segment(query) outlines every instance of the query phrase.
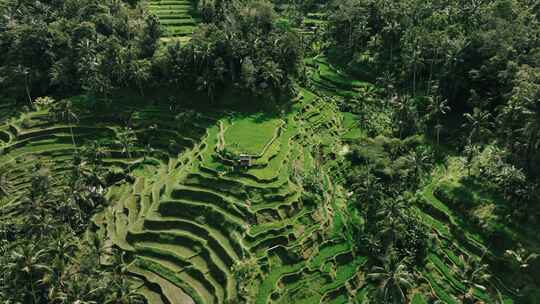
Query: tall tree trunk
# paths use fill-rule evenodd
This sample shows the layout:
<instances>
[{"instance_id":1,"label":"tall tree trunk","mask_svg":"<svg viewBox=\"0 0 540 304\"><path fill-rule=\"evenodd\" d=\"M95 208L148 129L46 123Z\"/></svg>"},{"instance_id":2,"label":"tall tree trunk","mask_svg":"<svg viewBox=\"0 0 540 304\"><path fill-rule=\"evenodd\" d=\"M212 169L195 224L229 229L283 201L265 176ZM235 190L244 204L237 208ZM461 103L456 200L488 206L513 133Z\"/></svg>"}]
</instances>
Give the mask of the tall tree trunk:
<instances>
[{"instance_id":1,"label":"tall tree trunk","mask_svg":"<svg viewBox=\"0 0 540 304\"><path fill-rule=\"evenodd\" d=\"M528 141L527 146L525 158L526 160L526 165L527 171L529 171L530 172L532 168L532 157L534 149L534 137L535 136L531 135Z\"/></svg>"},{"instance_id":2,"label":"tall tree trunk","mask_svg":"<svg viewBox=\"0 0 540 304\"><path fill-rule=\"evenodd\" d=\"M36 304L38 303L36 293L34 284L33 279L33 277L30 271L30 278L31 292L33 300L33 303Z\"/></svg>"},{"instance_id":3,"label":"tall tree trunk","mask_svg":"<svg viewBox=\"0 0 540 304\"><path fill-rule=\"evenodd\" d=\"M433 70L434 64L438 57L438 50L437 48L434 58L432 58L430 65L430 71L428 80L427 84L426 95L430 95L431 91L431 83L433 76Z\"/></svg>"},{"instance_id":4,"label":"tall tree trunk","mask_svg":"<svg viewBox=\"0 0 540 304\"><path fill-rule=\"evenodd\" d=\"M69 124L71 136L72 142L74 147L76 147L76 145L73 132L72 124L71 123Z\"/></svg>"},{"instance_id":5,"label":"tall tree trunk","mask_svg":"<svg viewBox=\"0 0 540 304\"><path fill-rule=\"evenodd\" d=\"M416 71L417 73L416 68L416 59L413 64L413 92L412 96L414 97L416 93Z\"/></svg>"},{"instance_id":6,"label":"tall tree trunk","mask_svg":"<svg viewBox=\"0 0 540 304\"><path fill-rule=\"evenodd\" d=\"M137 80L139 90L141 97L144 97L144 94L142 82L139 80L138 82Z\"/></svg>"},{"instance_id":7,"label":"tall tree trunk","mask_svg":"<svg viewBox=\"0 0 540 304\"><path fill-rule=\"evenodd\" d=\"M28 100L30 105L32 105L32 101L30 93L28 79L28 75L25 75L25 89Z\"/></svg>"}]
</instances>

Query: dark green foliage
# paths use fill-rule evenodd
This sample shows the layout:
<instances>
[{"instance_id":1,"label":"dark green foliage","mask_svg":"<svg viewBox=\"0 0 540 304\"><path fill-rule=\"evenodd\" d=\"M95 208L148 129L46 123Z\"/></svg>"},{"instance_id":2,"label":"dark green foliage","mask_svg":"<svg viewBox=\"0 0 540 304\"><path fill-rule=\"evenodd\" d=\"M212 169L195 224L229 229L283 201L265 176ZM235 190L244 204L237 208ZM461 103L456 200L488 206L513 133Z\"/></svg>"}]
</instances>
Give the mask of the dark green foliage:
<instances>
[{"instance_id":1,"label":"dark green foliage","mask_svg":"<svg viewBox=\"0 0 540 304\"><path fill-rule=\"evenodd\" d=\"M51 187L51 174L43 165L36 165L32 171L31 188L27 198L22 201L20 207L25 208L24 212L17 214L11 212L7 209L2 209L0 231L0 268L2 272L0 279L0 300L4 302L43 303L72 303L79 302L120 303L144 303L141 298L133 294L133 289L124 272L124 254L113 248L105 248L103 231L90 230L90 218L107 204L99 174L100 168L87 168L86 161L76 156L69 173L68 184L65 189ZM100 261L105 257L112 260L109 268L100 265Z\"/></svg>"},{"instance_id":2,"label":"dark green foliage","mask_svg":"<svg viewBox=\"0 0 540 304\"><path fill-rule=\"evenodd\" d=\"M435 196L442 201L449 203L450 207L455 208L459 210L466 211L471 209L475 207L475 200L473 194L465 187L460 184L456 184L449 182L441 182L437 187L434 192Z\"/></svg>"},{"instance_id":3,"label":"dark green foliage","mask_svg":"<svg viewBox=\"0 0 540 304\"><path fill-rule=\"evenodd\" d=\"M3 94L27 100L30 104L34 98L45 94L66 95L83 91L99 97L108 97L114 90L127 87L137 88L144 97L144 89L156 84L171 83L185 89L196 90L204 93L212 104L216 94L226 88L232 87L250 97L262 97L273 102L283 102L294 94L293 81L302 57L299 36L286 24L278 20L271 3L267 1L247 1L217 2L212 4L221 14L211 13L210 23L201 25L187 44L180 46L177 41L158 53L161 30L157 16L142 14L140 10L128 7L119 1L95 2L90 0L46 3L38 6L33 1L21 1L20 5L8 5L8 13L0 19L0 50L4 55L0 61L0 86Z\"/></svg>"},{"instance_id":4,"label":"dark green foliage","mask_svg":"<svg viewBox=\"0 0 540 304\"><path fill-rule=\"evenodd\" d=\"M79 92L81 89L95 95L107 95L114 87L136 86L136 70L130 69L131 65L144 58L152 56L157 46L160 31L153 16L136 15L142 22L129 22L130 14L135 16L121 1L88 1L39 2L31 1L14 1L8 5L7 12L0 20L0 51L3 55L0 60L1 89L2 93L18 97L24 96L31 100L35 97L44 95L48 93L67 94Z\"/></svg>"},{"instance_id":5,"label":"dark green foliage","mask_svg":"<svg viewBox=\"0 0 540 304\"><path fill-rule=\"evenodd\" d=\"M286 25L278 22L271 3L264 1L250 1L245 3L234 1L223 7L223 16L215 19L213 24L203 25L196 30L191 41L186 45L173 44L167 48L165 56L157 61L157 65L163 78L186 89L195 89L206 94L211 104L217 94L226 88L232 88L249 97L262 98L278 103L285 102L293 93L293 79L296 75L301 60L300 37Z\"/></svg>"},{"instance_id":6,"label":"dark green foliage","mask_svg":"<svg viewBox=\"0 0 540 304\"><path fill-rule=\"evenodd\" d=\"M512 152L512 162L526 168L528 174L536 175L535 164L538 157L538 69L540 64L538 35L540 31L537 8L532 2L503 0L466 3L433 1L429 2L354 0L334 1L329 14L329 25L328 36L333 45L328 54L335 54L334 59L350 71L377 81L384 85L390 96L401 96L403 91L415 100L414 105L421 115L429 114L424 117L428 127L428 134L436 137L437 143L446 137L446 132L455 132L455 122L444 119L447 115L455 116L466 112L464 130L469 136L469 141L486 143L497 137ZM395 126L399 129L408 120L396 110ZM427 108L422 107L420 99L427 95L431 105Z\"/></svg>"},{"instance_id":7,"label":"dark green foliage","mask_svg":"<svg viewBox=\"0 0 540 304\"><path fill-rule=\"evenodd\" d=\"M53 159L62 147L62 172L31 158L12 158L15 165L33 162L24 186L12 181L8 165L0 173L0 269L0 303L138 303L133 277L143 278L143 291L168 303L182 289L197 302L310 302L353 303L368 300L381 303L496 302L536 303L539 262L535 260L539 214L540 112L540 6L533 1L517 0L470 1L350 0L242 0L158 1L150 3L152 16L142 1L130 0L0 1L0 150L7 161L12 154L34 154L33 148ZM248 168L228 170L237 156L225 143L240 141L259 150L268 127L257 120L245 125L227 118L229 113L221 108L245 107L282 109L284 135ZM183 103L199 105L206 112L176 108ZM101 243L104 239L132 253L133 257ZM106 142L97 141L80 148L83 138L99 139L111 135ZM166 28L189 22L181 34ZM92 112L79 110L81 105L93 101ZM14 103L27 104L17 118ZM123 127L100 124L120 120ZM136 259L130 266L128 280L124 263ZM84 98L63 99L83 92ZM95 112L103 115L100 119L88 119ZM62 175L61 183L51 172Z\"/></svg>"},{"instance_id":8,"label":"dark green foliage","mask_svg":"<svg viewBox=\"0 0 540 304\"><path fill-rule=\"evenodd\" d=\"M351 168L347 177L347 183L354 192L355 207L365 218L365 228L357 231L360 235L359 248L365 248L364 244L368 241L370 254L375 257L383 255L390 249L395 249L401 258L409 258L417 263L422 264L428 249L428 233L426 228L421 222L410 210L414 199L408 191L417 188L422 181L426 171L429 167L428 159L419 158L422 152L422 139L418 137L413 137L403 140L392 138L378 137L374 139L363 139L354 145L350 156Z\"/></svg>"}]
</instances>

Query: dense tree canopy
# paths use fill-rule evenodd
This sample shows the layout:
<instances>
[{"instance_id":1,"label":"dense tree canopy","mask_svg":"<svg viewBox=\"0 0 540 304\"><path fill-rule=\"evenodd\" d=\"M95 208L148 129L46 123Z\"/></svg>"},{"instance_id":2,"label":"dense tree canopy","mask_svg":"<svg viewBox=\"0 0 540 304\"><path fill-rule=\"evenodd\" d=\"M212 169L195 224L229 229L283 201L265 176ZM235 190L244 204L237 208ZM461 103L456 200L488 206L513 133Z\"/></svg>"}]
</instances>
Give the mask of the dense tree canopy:
<instances>
[{"instance_id":1,"label":"dense tree canopy","mask_svg":"<svg viewBox=\"0 0 540 304\"><path fill-rule=\"evenodd\" d=\"M208 23L201 26L188 44L174 43L157 53L161 30L156 17L134 3L128 5L121 1L21 1L9 2L0 21L0 50L3 55L0 64L2 92L19 100L24 97L31 103L33 98L47 94L65 95L74 94L84 91L97 96L106 96L116 89L128 87L136 88L144 95L144 87L169 83L180 88L196 89L205 93L212 102L216 91L232 85L242 89L249 94L278 100L290 95L293 89L293 79L301 62L301 49L299 36L293 32L287 23L278 21L271 2L265 1L221 1L200 4L200 10L208 10Z\"/></svg>"},{"instance_id":2,"label":"dense tree canopy","mask_svg":"<svg viewBox=\"0 0 540 304\"><path fill-rule=\"evenodd\" d=\"M279 102L287 98L293 91L293 80L301 63L302 54L299 36L295 34L287 23L279 22L272 6L269 2L259 1L243 3L233 1L222 5L220 14L215 14L213 23L201 26L194 34L193 39L186 45L176 44L168 47L163 57L158 58L158 65L161 73L158 77L185 88L195 88L206 93L212 101L216 90L231 86L241 90L249 95L269 98Z\"/></svg>"},{"instance_id":3,"label":"dense tree canopy","mask_svg":"<svg viewBox=\"0 0 540 304\"><path fill-rule=\"evenodd\" d=\"M202 303L199 293L183 281L192 279L210 301L240 303L292 303L296 300L344 303L417 303L412 296L422 295L432 303L488 303L512 299L517 303L536 303L539 296L538 226L540 215L540 3L532 0L220 0L176 1L124 0L0 0L0 161L0 235L0 303L141 303L180 289ZM237 152L261 144L261 155ZM28 177L13 176L12 165ZM310 290L309 283L332 290Z\"/></svg>"},{"instance_id":4,"label":"dense tree canopy","mask_svg":"<svg viewBox=\"0 0 540 304\"><path fill-rule=\"evenodd\" d=\"M446 100L454 113L474 112L474 108L489 112L493 138L497 138L512 151L512 162L524 166L532 173L532 165L538 157L536 122L538 115L538 97L534 95L537 71L540 66L540 28L538 6L535 2L506 0L462 2L456 1L388 1L349 0L334 2L328 30L328 34L335 47L336 59L347 65L351 71L390 83L406 91L413 96L434 96L433 100Z\"/></svg>"},{"instance_id":5,"label":"dense tree canopy","mask_svg":"<svg viewBox=\"0 0 540 304\"><path fill-rule=\"evenodd\" d=\"M30 99L49 93L64 94L72 94L84 90L93 94L106 94L114 87L135 85L137 67L146 58L151 58L156 49L159 30L155 17L144 14L140 11L130 9L121 1L21 1L9 2L0 20L0 49L3 55L0 64L2 78L2 90L15 97L22 96L25 91Z\"/></svg>"}]
</instances>

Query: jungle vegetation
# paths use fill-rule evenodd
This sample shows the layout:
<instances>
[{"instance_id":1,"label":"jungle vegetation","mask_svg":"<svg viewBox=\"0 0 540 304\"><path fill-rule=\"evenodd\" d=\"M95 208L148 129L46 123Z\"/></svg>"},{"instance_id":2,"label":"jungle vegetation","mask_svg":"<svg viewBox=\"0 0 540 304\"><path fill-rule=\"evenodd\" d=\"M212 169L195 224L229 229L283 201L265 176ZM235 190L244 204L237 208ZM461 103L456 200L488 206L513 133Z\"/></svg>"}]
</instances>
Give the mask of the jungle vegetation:
<instances>
[{"instance_id":1,"label":"jungle vegetation","mask_svg":"<svg viewBox=\"0 0 540 304\"><path fill-rule=\"evenodd\" d=\"M530 0L65 0L0 0L0 299L2 303L510 303L539 303L540 293L540 3Z\"/></svg>"}]
</instances>

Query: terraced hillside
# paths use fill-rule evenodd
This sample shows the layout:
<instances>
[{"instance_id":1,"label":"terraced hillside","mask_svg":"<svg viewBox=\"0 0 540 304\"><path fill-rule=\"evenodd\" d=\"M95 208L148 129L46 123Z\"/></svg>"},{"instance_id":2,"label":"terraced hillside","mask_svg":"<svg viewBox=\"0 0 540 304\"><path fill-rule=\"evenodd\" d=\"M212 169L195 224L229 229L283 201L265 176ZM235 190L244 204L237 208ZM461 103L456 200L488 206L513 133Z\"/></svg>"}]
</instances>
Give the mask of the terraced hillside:
<instances>
[{"instance_id":1,"label":"terraced hillside","mask_svg":"<svg viewBox=\"0 0 540 304\"><path fill-rule=\"evenodd\" d=\"M332 216L335 205L334 192L320 192L320 197L306 197L304 189L315 184L326 189L335 189L330 179L325 173L334 161L321 162L315 155L337 147L336 136L341 130L341 121L334 114L335 109L306 91L289 113L272 116L250 115L236 113L199 114L185 109L176 113L168 106L134 106L93 116L80 109L77 122L63 122L52 117L52 107L46 107L7 119L0 129L0 144L3 152L0 158L1 170L8 173L10 189L9 201L2 202L5 214L15 215L20 198L31 188L28 171L37 164L50 168L54 187L65 187L65 177L73 159L83 144L98 140L108 153L103 162L110 170L127 172L131 178L113 185L107 194L112 206L94 218L94 222L106 232L110 242L130 254L132 261L129 271L134 280L145 283L137 292L145 296L150 303L235 303L239 297L252 297L258 304L273 301L288 303L293 299L343 301L341 289L356 277L356 270L365 260L361 257L353 256L332 223ZM245 261L255 261L253 285L245 286L239 268ZM250 168L238 167L235 154L249 151L252 156ZM129 151L122 143L127 132L136 138ZM313 279L322 287L307 291L301 286L314 284ZM75 105L82 101L74 98Z\"/></svg>"},{"instance_id":2,"label":"terraced hillside","mask_svg":"<svg viewBox=\"0 0 540 304\"><path fill-rule=\"evenodd\" d=\"M119 168L127 171L140 165L143 161L157 165L162 163L167 164L170 158L193 146L195 141L204 133L204 127L208 120L200 117L200 129L190 127L190 131L180 135L177 130L181 126L173 116L166 123L161 118L171 115L168 106L148 106L141 109L127 108L114 114L99 114L99 120L94 116L81 111L76 123L70 123L56 119L49 108L44 108L39 110L21 114L17 117L11 117L10 108L0 109L0 114L5 122L0 126L1 170L9 168L10 202L16 202L19 198L29 187L30 178L27 173L29 169L38 162L47 164L59 186L63 185L63 174L68 168L74 156L83 144L98 140L103 147L107 156L102 160L109 169ZM127 133L134 137L134 145L127 151L121 140L123 134ZM154 150L150 154L143 149L144 145L150 146ZM128 119L130 128L124 127ZM78 103L78 98L73 98L74 103Z\"/></svg>"},{"instance_id":3,"label":"terraced hillside","mask_svg":"<svg viewBox=\"0 0 540 304\"><path fill-rule=\"evenodd\" d=\"M296 15L294 17L287 15L291 12L296 11L296 6L291 3L292 1L274 1L276 11L284 17L284 18L291 17L296 20L298 32L308 37L320 33L327 26L328 13L327 15L328 10L326 7L328 6L330 1L316 1L319 3L312 2L310 7L307 12L303 11L300 16ZM302 4L296 3L296 5L302 6Z\"/></svg>"},{"instance_id":4,"label":"terraced hillside","mask_svg":"<svg viewBox=\"0 0 540 304\"><path fill-rule=\"evenodd\" d=\"M371 83L364 82L350 78L345 72L340 71L330 64L324 56L316 56L318 57L306 59L306 64L310 69L310 78L315 90L319 92L325 93L330 96L335 95L349 98L354 97L358 97L359 94L377 90Z\"/></svg>"},{"instance_id":5,"label":"terraced hillside","mask_svg":"<svg viewBox=\"0 0 540 304\"><path fill-rule=\"evenodd\" d=\"M310 35L315 35L321 32L325 27L327 23L327 15L323 12L311 12L306 15L303 19L302 23L302 27L300 31L301 34L309 36Z\"/></svg>"},{"instance_id":6,"label":"terraced hillside","mask_svg":"<svg viewBox=\"0 0 540 304\"><path fill-rule=\"evenodd\" d=\"M221 112L200 114L187 109L173 110L167 105L126 108L115 115L95 117L81 113L79 122L72 124L51 120L48 108L31 112L7 120L0 128L1 167L9 170L10 200L3 202L5 208L16 210L18 199L30 188L27 171L38 160L52 169L54 186L62 186L64 175L75 152L83 142L99 139L110 153L104 161L108 168L123 168L132 178L116 184L106 193L112 205L93 219L97 226L106 231L109 241L129 254L129 272L134 281L144 283L136 290L151 303L237 303L243 298L259 303L350 303L354 297L360 303L369 298L375 285L365 278L369 262L343 238L346 198L339 184L338 168L348 139L365 140L353 114L340 112L336 105L302 89L301 96L290 111L274 115ZM448 203L434 196L438 185L428 185L414 209L419 218L432 230L437 244L429 253L427 265L418 271L424 281L413 295L413 304L438 299L446 303L460 303L456 296L465 292L458 269L463 266L460 256L470 259L484 258L495 264L498 260L486 251L488 244L482 233L460 220ZM497 277L492 282L504 303L511 303L512 283L507 277ZM119 139L125 131L136 135L136 142L128 153ZM250 154L250 166L239 165L239 154ZM483 291L476 288L474 296L489 303L490 297ZM324 86L332 82L323 77ZM127 123L131 129L122 126Z\"/></svg>"},{"instance_id":7,"label":"terraced hillside","mask_svg":"<svg viewBox=\"0 0 540 304\"><path fill-rule=\"evenodd\" d=\"M114 244L134 254L135 262L129 271L148 282L144 294L151 298L157 291L164 303L182 303L176 295L181 294L197 303L234 303L238 297L254 297L257 303L277 302L288 303L293 299L305 299L306 303L322 300L343 302L341 289L356 276L356 270L364 262L363 258L353 256L338 234L333 235L332 214L335 202L330 194L324 195L323 204L305 197L302 190L308 183L302 183L298 177L315 169L315 161L310 148L314 132L327 131L327 139L335 138L340 129L340 121L336 121L324 104L315 101L315 96L305 92L305 99L297 104L295 110L282 116L266 118L255 116L234 115L218 121L207 129L205 138L180 157L149 171L142 170L133 184L125 184L115 188L109 193L111 199L120 203L95 220L105 226ZM237 272L238 263L255 259L255 284L243 288ZM239 168L227 152L231 147L252 152L253 156L251 168ZM320 175L320 181L328 190L334 187L327 175ZM307 291L300 287L314 284L314 280L322 287ZM319 147L330 148L333 142L328 141Z\"/></svg>"},{"instance_id":8,"label":"terraced hillside","mask_svg":"<svg viewBox=\"0 0 540 304\"><path fill-rule=\"evenodd\" d=\"M435 244L428 254L425 266L418 270L423 282L420 286L419 291L411 296L412 303L428 303L428 300L438 300L444 303L463 303L458 296L469 292L463 283L463 272L468 262L483 261L489 264L494 271L489 283L490 287L496 290L499 303L513 303L519 289L514 280L516 274L506 267L501 253L493 249L492 236L481 227L463 219L461 210L456 210L455 202L451 201L444 195L444 191L457 191L468 195L467 204L476 205L483 201L494 202L501 205L506 204L491 194L467 187L459 182L466 172L462 160L458 157L450 157L448 168L437 168L433 174L432 182L421 189L419 199L412 207L419 219L432 233ZM377 89L370 84L357 81L336 70L322 57L307 61L312 70L311 77L312 82L317 91L328 96L356 97L365 99L377 93ZM343 113L343 118L341 138L343 142L370 140L362 128L362 120L355 114L349 112ZM537 237L531 238L531 232L509 228L503 220L499 220L497 229L500 237L507 240L511 239L518 240L534 248L540 241ZM474 288L474 298L491 304L494 297L481 288ZM361 290L360 297L364 295ZM365 287L368 291L371 287Z\"/></svg>"},{"instance_id":9,"label":"terraced hillside","mask_svg":"<svg viewBox=\"0 0 540 304\"><path fill-rule=\"evenodd\" d=\"M150 0L148 3L148 10L157 16L162 27L163 31L162 40L168 41L177 39L181 41L188 41L190 38L197 24L200 20L197 12L195 0Z\"/></svg>"}]
</instances>

